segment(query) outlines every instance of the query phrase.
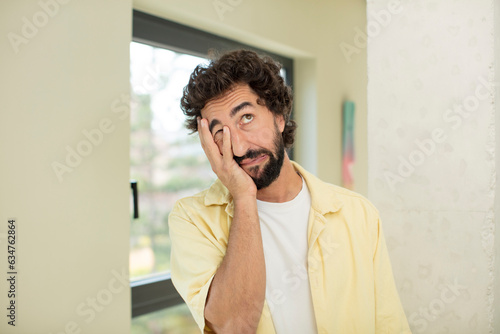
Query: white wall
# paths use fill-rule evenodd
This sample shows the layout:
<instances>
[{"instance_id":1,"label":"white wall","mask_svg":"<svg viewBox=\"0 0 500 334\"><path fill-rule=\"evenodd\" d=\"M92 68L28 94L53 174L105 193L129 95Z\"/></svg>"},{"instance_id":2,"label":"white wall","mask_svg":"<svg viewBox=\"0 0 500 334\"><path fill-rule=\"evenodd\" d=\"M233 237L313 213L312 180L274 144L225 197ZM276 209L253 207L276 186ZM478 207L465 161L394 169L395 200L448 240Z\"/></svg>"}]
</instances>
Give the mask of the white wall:
<instances>
[{"instance_id":1,"label":"white wall","mask_svg":"<svg viewBox=\"0 0 500 334\"><path fill-rule=\"evenodd\" d=\"M498 132L500 128L500 79L499 81L500 73L500 5L497 3L494 7L494 52L495 56L494 60L495 80L495 122L496 144L495 155L496 159L495 163L496 179L498 179L498 174L500 170L500 144L500 136ZM500 186L495 186L495 231L500 231ZM495 242L495 277L500 277L500 242ZM496 280L494 281L495 286L494 293L496 297L497 302L500 295L500 282ZM494 315L494 328L498 330L500 327L500 317L498 313ZM494 305L498 305L498 301L497 303Z\"/></svg>"},{"instance_id":2,"label":"white wall","mask_svg":"<svg viewBox=\"0 0 500 334\"><path fill-rule=\"evenodd\" d=\"M0 85L1 97L0 147L0 266L2 273L0 284L0 333L128 333L130 323L130 291L128 287L129 203L129 122L113 112L112 103L129 92L129 44L131 37L131 2L122 0L98 1L93 0L79 1L24 0L0 2ZM16 305L17 315L15 328L7 324L8 287L5 275L7 268L7 218L16 218L18 224ZM67 147L87 154L79 161L70 161L72 171L63 173L60 180L51 165L56 162L66 165ZM98 128L101 121L107 131L101 140L96 133L93 145L87 141L82 131ZM14 38L22 44L9 42Z\"/></svg>"},{"instance_id":3,"label":"white wall","mask_svg":"<svg viewBox=\"0 0 500 334\"><path fill-rule=\"evenodd\" d=\"M494 60L500 56L497 49L494 53L494 9L492 0L430 1L407 1L402 1L402 12L390 20L382 31L368 39L368 80L369 197L378 207L384 220L386 237L401 298L414 333L492 333L495 308L498 298L493 292L496 283L494 250L495 234L495 193L499 191L495 183L495 101L498 109L498 92L495 100L493 84L494 78ZM373 15L387 9L387 1L368 1L368 14Z\"/></svg>"}]
</instances>

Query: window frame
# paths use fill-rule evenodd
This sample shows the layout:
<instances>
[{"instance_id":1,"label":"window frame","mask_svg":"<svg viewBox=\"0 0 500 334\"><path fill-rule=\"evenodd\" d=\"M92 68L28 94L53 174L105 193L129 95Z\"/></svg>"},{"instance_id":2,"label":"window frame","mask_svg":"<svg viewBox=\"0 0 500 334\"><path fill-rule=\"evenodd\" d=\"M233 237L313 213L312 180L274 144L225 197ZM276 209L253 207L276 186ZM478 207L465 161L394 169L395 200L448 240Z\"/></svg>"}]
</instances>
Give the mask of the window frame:
<instances>
[{"instance_id":1,"label":"window frame","mask_svg":"<svg viewBox=\"0 0 500 334\"><path fill-rule=\"evenodd\" d=\"M137 10L133 10L133 32L132 41L201 57L208 58L209 50L223 51L242 48L255 51L260 54L265 54L270 56L281 63L286 72L285 82L292 87L293 79L293 59L289 58L229 39L145 13ZM131 292L132 318L136 317L178 305L184 302L172 283L170 273L166 273L130 282ZM288 153L293 160L293 149Z\"/></svg>"}]
</instances>

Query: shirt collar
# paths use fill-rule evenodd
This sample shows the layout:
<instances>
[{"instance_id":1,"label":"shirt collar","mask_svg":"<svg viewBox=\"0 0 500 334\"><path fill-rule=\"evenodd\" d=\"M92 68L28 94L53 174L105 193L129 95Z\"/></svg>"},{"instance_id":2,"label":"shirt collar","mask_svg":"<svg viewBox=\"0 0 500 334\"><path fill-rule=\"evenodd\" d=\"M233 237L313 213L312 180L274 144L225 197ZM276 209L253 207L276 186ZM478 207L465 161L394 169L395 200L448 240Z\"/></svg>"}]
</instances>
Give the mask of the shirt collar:
<instances>
[{"instance_id":1,"label":"shirt collar","mask_svg":"<svg viewBox=\"0 0 500 334\"><path fill-rule=\"evenodd\" d=\"M226 204L232 202L232 197L228 190L222 183L218 178L210 187L205 197L205 202L204 202L206 206L215 205L221 205Z\"/></svg>"},{"instance_id":2,"label":"shirt collar","mask_svg":"<svg viewBox=\"0 0 500 334\"><path fill-rule=\"evenodd\" d=\"M337 212L342 207L343 203L337 195L334 187L331 185L322 181L318 178L301 167L298 163L291 161L296 171L300 173L304 179L309 189L311 196L312 208L323 215L330 212ZM226 210L232 217L233 205L232 197L228 190L218 178L208 190L204 201L206 206L215 205L221 205L228 204Z\"/></svg>"},{"instance_id":3,"label":"shirt collar","mask_svg":"<svg viewBox=\"0 0 500 334\"><path fill-rule=\"evenodd\" d=\"M301 174L305 181L308 187L311 194L311 204L312 208L321 214L324 215L331 212L337 212L343 205L343 203L337 195L336 192L335 187L330 184L326 183L322 181L314 175L310 173L303 168L296 162L292 161L292 165L294 166L295 170Z\"/></svg>"}]
</instances>

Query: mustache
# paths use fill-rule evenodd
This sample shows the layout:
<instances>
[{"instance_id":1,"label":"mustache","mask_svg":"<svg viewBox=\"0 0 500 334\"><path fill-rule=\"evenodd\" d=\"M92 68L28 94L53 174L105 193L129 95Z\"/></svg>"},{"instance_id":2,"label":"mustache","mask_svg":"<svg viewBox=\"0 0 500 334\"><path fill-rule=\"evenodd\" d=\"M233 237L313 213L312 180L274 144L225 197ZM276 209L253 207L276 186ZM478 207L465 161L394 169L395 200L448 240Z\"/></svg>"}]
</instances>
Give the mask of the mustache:
<instances>
[{"instance_id":1,"label":"mustache","mask_svg":"<svg viewBox=\"0 0 500 334\"><path fill-rule=\"evenodd\" d=\"M273 156L272 152L271 152L267 150L264 149L260 150L251 150L247 151L245 155L238 157L240 156L235 156L233 157L235 161L239 164L241 164L242 161L246 159L253 159L258 157L264 154L268 155L272 157Z\"/></svg>"}]
</instances>

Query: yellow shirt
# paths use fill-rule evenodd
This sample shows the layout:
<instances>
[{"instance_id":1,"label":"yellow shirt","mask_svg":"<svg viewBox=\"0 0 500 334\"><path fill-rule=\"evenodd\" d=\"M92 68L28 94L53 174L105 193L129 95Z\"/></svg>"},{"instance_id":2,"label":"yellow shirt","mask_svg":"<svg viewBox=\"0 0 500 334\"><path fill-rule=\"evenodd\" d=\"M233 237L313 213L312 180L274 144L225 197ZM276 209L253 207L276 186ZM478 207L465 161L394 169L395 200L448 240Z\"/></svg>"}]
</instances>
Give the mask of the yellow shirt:
<instances>
[{"instance_id":1,"label":"yellow shirt","mask_svg":"<svg viewBox=\"0 0 500 334\"><path fill-rule=\"evenodd\" d=\"M295 168L303 177L310 191L312 201L308 224L308 271L314 311L318 333L343 334L411 334L395 285L378 212L370 202L360 195L346 189L323 182L292 161ZM217 269L225 256L234 207L231 195L218 179L209 189L177 202L169 217L169 230L171 241L171 276L173 284L189 307L194 318L202 331L211 332L205 325L204 308L209 287ZM275 330L267 301L265 303L257 330L257 334L274 334Z\"/></svg>"}]
</instances>

